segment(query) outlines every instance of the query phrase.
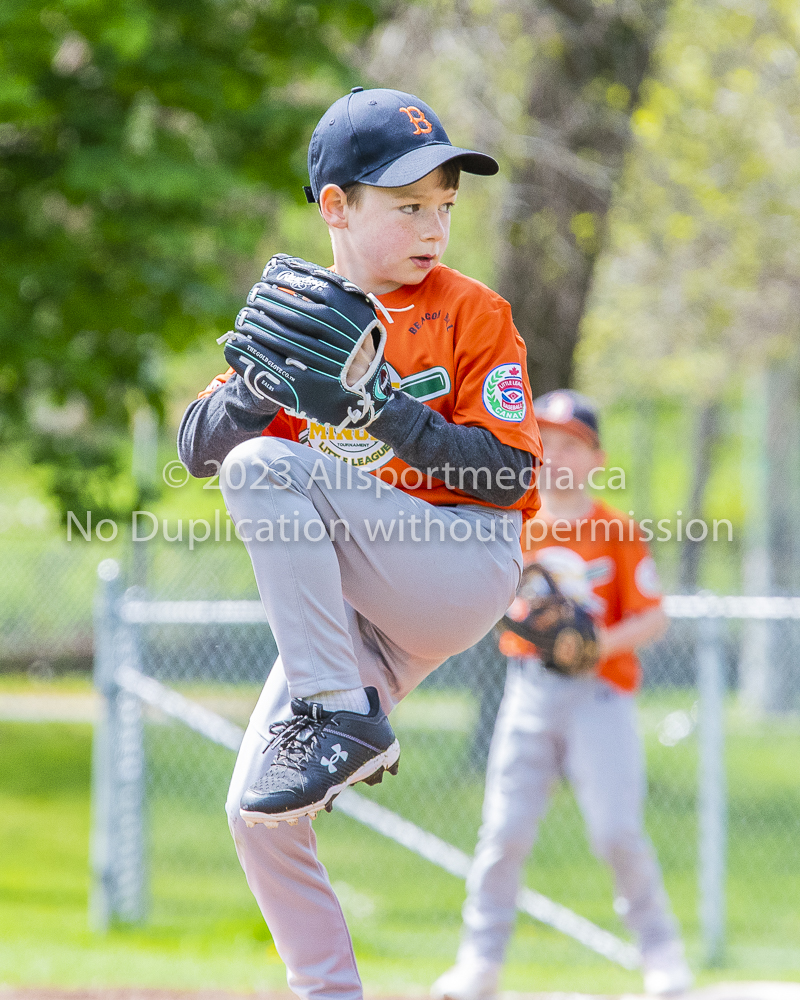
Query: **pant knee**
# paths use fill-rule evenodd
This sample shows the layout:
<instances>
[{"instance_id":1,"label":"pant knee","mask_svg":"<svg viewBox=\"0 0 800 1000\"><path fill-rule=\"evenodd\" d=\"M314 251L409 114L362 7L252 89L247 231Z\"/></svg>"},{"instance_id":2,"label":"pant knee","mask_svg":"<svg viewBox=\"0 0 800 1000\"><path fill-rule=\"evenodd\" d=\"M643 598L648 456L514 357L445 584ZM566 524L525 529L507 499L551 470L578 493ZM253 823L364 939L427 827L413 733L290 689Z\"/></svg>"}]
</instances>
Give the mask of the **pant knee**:
<instances>
[{"instance_id":1,"label":"pant knee","mask_svg":"<svg viewBox=\"0 0 800 1000\"><path fill-rule=\"evenodd\" d=\"M252 830L247 827L239 812L239 802L229 799L226 803L225 809L230 833L236 847L240 860L244 860L244 855L247 851Z\"/></svg>"},{"instance_id":2,"label":"pant knee","mask_svg":"<svg viewBox=\"0 0 800 1000\"><path fill-rule=\"evenodd\" d=\"M235 801L233 797L229 796L225 804L225 810L229 826L232 831L234 822L241 819L239 811L240 804L237 798Z\"/></svg>"},{"instance_id":3,"label":"pant knee","mask_svg":"<svg viewBox=\"0 0 800 1000\"><path fill-rule=\"evenodd\" d=\"M622 864L632 857L648 853L647 845L640 831L632 829L617 829L597 832L591 838L593 852L600 859L615 868Z\"/></svg>"},{"instance_id":4,"label":"pant knee","mask_svg":"<svg viewBox=\"0 0 800 1000\"><path fill-rule=\"evenodd\" d=\"M287 454L284 445L276 439L260 437L240 443L228 453L220 468L219 485L229 510L246 507L248 502L270 496L273 503L279 502L282 497L291 492L297 478L291 464L291 454Z\"/></svg>"},{"instance_id":5,"label":"pant knee","mask_svg":"<svg viewBox=\"0 0 800 1000\"><path fill-rule=\"evenodd\" d=\"M498 859L523 860L530 851L535 833L532 823L521 820L515 822L507 822L500 827L485 823L481 830L479 843L483 852Z\"/></svg>"}]
</instances>

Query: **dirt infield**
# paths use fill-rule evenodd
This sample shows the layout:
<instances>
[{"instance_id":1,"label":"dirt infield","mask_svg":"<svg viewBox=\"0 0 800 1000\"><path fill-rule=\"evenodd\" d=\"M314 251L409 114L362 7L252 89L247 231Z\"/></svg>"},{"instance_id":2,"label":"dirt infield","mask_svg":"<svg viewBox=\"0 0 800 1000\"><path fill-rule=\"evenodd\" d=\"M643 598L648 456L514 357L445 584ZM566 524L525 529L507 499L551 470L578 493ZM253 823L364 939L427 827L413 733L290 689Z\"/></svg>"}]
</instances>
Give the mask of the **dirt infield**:
<instances>
[{"instance_id":1,"label":"dirt infield","mask_svg":"<svg viewBox=\"0 0 800 1000\"><path fill-rule=\"evenodd\" d=\"M51 987L7 987L0 985L0 1000L290 1000L294 995L288 992L240 994L218 990L188 991L136 988L90 988L69 990ZM686 1000L800 1000L800 984L759 982L719 984L695 990L681 995ZM499 1000L638 1000L639 994L607 995L595 995L572 993L502 993ZM379 1000L410 1000L410 998L383 997Z\"/></svg>"}]
</instances>

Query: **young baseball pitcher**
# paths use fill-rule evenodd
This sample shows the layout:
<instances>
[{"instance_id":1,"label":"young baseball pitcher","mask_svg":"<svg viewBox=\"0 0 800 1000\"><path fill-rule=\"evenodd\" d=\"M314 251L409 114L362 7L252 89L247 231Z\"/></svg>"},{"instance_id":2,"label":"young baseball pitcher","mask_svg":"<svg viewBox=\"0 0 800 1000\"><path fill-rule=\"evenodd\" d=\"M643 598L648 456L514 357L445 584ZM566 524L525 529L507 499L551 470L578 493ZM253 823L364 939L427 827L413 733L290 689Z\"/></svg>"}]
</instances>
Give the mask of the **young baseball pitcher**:
<instances>
[{"instance_id":1,"label":"young baseball pitcher","mask_svg":"<svg viewBox=\"0 0 800 1000\"><path fill-rule=\"evenodd\" d=\"M538 567L544 567L562 595L592 616L596 638L586 673L562 673L575 649L581 621L568 634L575 642L554 645L547 655L511 631L502 634L501 649L509 658L506 687L493 736L487 772L482 827L467 885L463 935L456 964L433 985L432 995L440 1000L487 1000L495 995L506 946L513 929L521 871L554 785L563 776L570 781L586 823L594 853L612 868L619 910L639 941L646 991L660 996L688 989L692 981L652 847L643 829L644 759L636 724L634 694L641 678L635 648L662 635L667 627L655 565L634 521L586 493L591 470L604 466L595 409L586 398L570 391L554 391L535 400L546 460L539 477L543 510L524 530L525 576L541 577ZM512 624L517 606L524 603L519 596L508 612Z\"/></svg>"},{"instance_id":2,"label":"young baseball pitcher","mask_svg":"<svg viewBox=\"0 0 800 1000\"><path fill-rule=\"evenodd\" d=\"M326 111L310 140L308 196L329 228L334 257L330 270L283 254L271 259L230 333L223 338L230 367L190 404L179 431L179 455L195 476L219 475L227 507L247 548L279 655L248 725L231 783L226 811L240 860L287 970L290 987L302 997L358 1000L361 987L347 926L324 869L317 859L311 820L346 786L396 772L400 749L386 714L446 658L471 646L493 626L513 598L521 573L520 531L539 506L532 473L542 454L525 368L525 349L505 301L486 287L442 265L461 170L490 176L499 169L491 156L453 146L433 110L409 93L356 88Z\"/></svg>"}]
</instances>

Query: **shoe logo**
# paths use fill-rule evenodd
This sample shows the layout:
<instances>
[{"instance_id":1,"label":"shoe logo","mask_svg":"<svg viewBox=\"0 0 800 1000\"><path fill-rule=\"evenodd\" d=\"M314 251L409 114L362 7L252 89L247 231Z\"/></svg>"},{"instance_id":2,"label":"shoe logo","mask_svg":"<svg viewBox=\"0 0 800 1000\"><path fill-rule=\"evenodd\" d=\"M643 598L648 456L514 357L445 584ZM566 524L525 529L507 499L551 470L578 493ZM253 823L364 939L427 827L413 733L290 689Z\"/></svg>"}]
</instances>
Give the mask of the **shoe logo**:
<instances>
[{"instance_id":1,"label":"shoe logo","mask_svg":"<svg viewBox=\"0 0 800 1000\"><path fill-rule=\"evenodd\" d=\"M337 771L336 764L340 759L346 761L348 757L347 751L342 750L341 745L338 743L332 746L333 752L330 759L323 756L320 763L328 768L329 773L334 773Z\"/></svg>"},{"instance_id":2,"label":"shoe logo","mask_svg":"<svg viewBox=\"0 0 800 1000\"><path fill-rule=\"evenodd\" d=\"M432 130L432 125L426 118L424 113L418 108L414 106L401 107L399 111L408 115L411 124L415 125L415 130L412 135L429 134Z\"/></svg>"}]
</instances>

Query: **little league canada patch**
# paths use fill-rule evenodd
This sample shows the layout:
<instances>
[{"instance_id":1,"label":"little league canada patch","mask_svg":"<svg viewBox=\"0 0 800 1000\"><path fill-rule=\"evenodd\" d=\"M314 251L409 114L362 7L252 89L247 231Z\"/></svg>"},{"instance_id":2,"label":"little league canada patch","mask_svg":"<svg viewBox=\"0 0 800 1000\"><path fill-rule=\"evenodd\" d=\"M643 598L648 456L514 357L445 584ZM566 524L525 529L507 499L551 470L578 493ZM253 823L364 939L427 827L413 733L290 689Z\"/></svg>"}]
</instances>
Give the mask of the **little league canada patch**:
<instances>
[{"instance_id":1,"label":"little league canada patch","mask_svg":"<svg viewBox=\"0 0 800 1000\"><path fill-rule=\"evenodd\" d=\"M520 422L525 418L526 409L521 366L517 363L497 365L487 376L483 385L483 403L488 412L494 416L505 421Z\"/></svg>"}]
</instances>

